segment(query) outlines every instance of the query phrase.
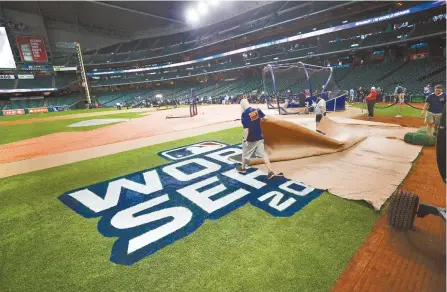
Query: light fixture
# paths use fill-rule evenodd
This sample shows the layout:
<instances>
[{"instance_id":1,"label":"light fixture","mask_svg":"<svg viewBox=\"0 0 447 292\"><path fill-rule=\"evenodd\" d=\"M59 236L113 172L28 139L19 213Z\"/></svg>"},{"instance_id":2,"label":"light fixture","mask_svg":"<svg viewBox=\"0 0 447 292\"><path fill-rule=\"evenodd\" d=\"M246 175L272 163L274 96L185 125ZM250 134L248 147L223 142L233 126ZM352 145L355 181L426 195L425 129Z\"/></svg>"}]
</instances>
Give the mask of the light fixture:
<instances>
[{"instance_id":1,"label":"light fixture","mask_svg":"<svg viewBox=\"0 0 447 292\"><path fill-rule=\"evenodd\" d=\"M198 3L198 5L197 9L199 14L203 16L207 14L208 12L208 5L204 2L202 1Z\"/></svg>"},{"instance_id":2,"label":"light fixture","mask_svg":"<svg viewBox=\"0 0 447 292\"><path fill-rule=\"evenodd\" d=\"M189 8L186 12L186 20L189 22L194 23L198 21L198 14L196 10L192 8Z\"/></svg>"},{"instance_id":3,"label":"light fixture","mask_svg":"<svg viewBox=\"0 0 447 292\"><path fill-rule=\"evenodd\" d=\"M215 7L219 6L220 2L219 0L209 0L208 3L212 4L210 5Z\"/></svg>"}]
</instances>

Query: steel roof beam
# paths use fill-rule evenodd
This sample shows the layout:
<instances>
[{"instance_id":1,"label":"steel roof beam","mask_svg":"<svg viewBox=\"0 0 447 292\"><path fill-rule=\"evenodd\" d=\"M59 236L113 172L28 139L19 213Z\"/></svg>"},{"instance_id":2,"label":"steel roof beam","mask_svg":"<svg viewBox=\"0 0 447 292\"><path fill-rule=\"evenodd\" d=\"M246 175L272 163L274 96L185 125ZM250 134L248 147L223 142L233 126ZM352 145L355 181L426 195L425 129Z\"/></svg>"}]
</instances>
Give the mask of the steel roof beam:
<instances>
[{"instance_id":1,"label":"steel roof beam","mask_svg":"<svg viewBox=\"0 0 447 292\"><path fill-rule=\"evenodd\" d=\"M106 3L98 1L90 0L87 1L95 4L117 9L137 14L148 16L168 21L182 24L186 24L185 22L178 20L161 16L149 13L136 10L128 8L121 7L116 5Z\"/></svg>"}]
</instances>

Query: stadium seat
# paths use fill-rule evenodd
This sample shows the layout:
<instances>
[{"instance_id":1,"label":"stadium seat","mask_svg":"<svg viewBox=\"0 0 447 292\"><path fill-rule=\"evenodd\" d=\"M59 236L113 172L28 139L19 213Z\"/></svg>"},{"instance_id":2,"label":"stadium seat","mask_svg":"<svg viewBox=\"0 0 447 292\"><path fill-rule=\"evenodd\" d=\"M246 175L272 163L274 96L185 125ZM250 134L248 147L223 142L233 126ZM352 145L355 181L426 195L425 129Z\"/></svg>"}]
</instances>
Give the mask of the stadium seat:
<instances>
[{"instance_id":1,"label":"stadium seat","mask_svg":"<svg viewBox=\"0 0 447 292\"><path fill-rule=\"evenodd\" d=\"M12 89L14 88L14 84L15 80L1 79L0 80L0 88L7 89Z\"/></svg>"},{"instance_id":2,"label":"stadium seat","mask_svg":"<svg viewBox=\"0 0 447 292\"><path fill-rule=\"evenodd\" d=\"M19 79L18 86L18 88L24 89L39 88L53 88L53 76L49 75L51 76L36 76L35 79Z\"/></svg>"},{"instance_id":3,"label":"stadium seat","mask_svg":"<svg viewBox=\"0 0 447 292\"><path fill-rule=\"evenodd\" d=\"M77 78L76 74L57 74L59 75L55 76L56 88L62 88L67 86L72 82L77 80Z\"/></svg>"}]
</instances>

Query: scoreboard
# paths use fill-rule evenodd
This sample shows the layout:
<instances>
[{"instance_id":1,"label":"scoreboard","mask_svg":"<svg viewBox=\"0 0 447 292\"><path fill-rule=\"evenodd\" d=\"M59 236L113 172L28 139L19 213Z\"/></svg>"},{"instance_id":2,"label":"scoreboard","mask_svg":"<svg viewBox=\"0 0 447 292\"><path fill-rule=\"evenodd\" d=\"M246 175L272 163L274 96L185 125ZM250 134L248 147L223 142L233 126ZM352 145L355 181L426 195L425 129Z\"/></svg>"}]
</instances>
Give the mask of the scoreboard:
<instances>
[{"instance_id":1,"label":"scoreboard","mask_svg":"<svg viewBox=\"0 0 447 292\"><path fill-rule=\"evenodd\" d=\"M5 27L0 27L0 69L14 69L17 67L16 66L11 48Z\"/></svg>"}]
</instances>

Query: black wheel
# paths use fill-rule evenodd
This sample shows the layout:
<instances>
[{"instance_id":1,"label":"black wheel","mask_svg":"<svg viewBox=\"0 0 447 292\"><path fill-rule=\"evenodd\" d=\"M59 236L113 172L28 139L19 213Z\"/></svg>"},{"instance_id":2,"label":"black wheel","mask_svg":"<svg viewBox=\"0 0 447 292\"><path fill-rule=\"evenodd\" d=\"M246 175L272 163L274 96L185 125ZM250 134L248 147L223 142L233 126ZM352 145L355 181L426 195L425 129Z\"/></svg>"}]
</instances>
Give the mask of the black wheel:
<instances>
[{"instance_id":1,"label":"black wheel","mask_svg":"<svg viewBox=\"0 0 447 292\"><path fill-rule=\"evenodd\" d=\"M436 149L437 163L439 171L440 174L444 182L446 182L446 109L445 105L440 120L440 124L438 128L437 134Z\"/></svg>"},{"instance_id":2,"label":"black wheel","mask_svg":"<svg viewBox=\"0 0 447 292\"><path fill-rule=\"evenodd\" d=\"M401 190L397 190L391 198L390 204L388 212L388 220L390 225L394 228L407 230L412 229L418 208L419 200L418 195L413 193Z\"/></svg>"}]
</instances>

